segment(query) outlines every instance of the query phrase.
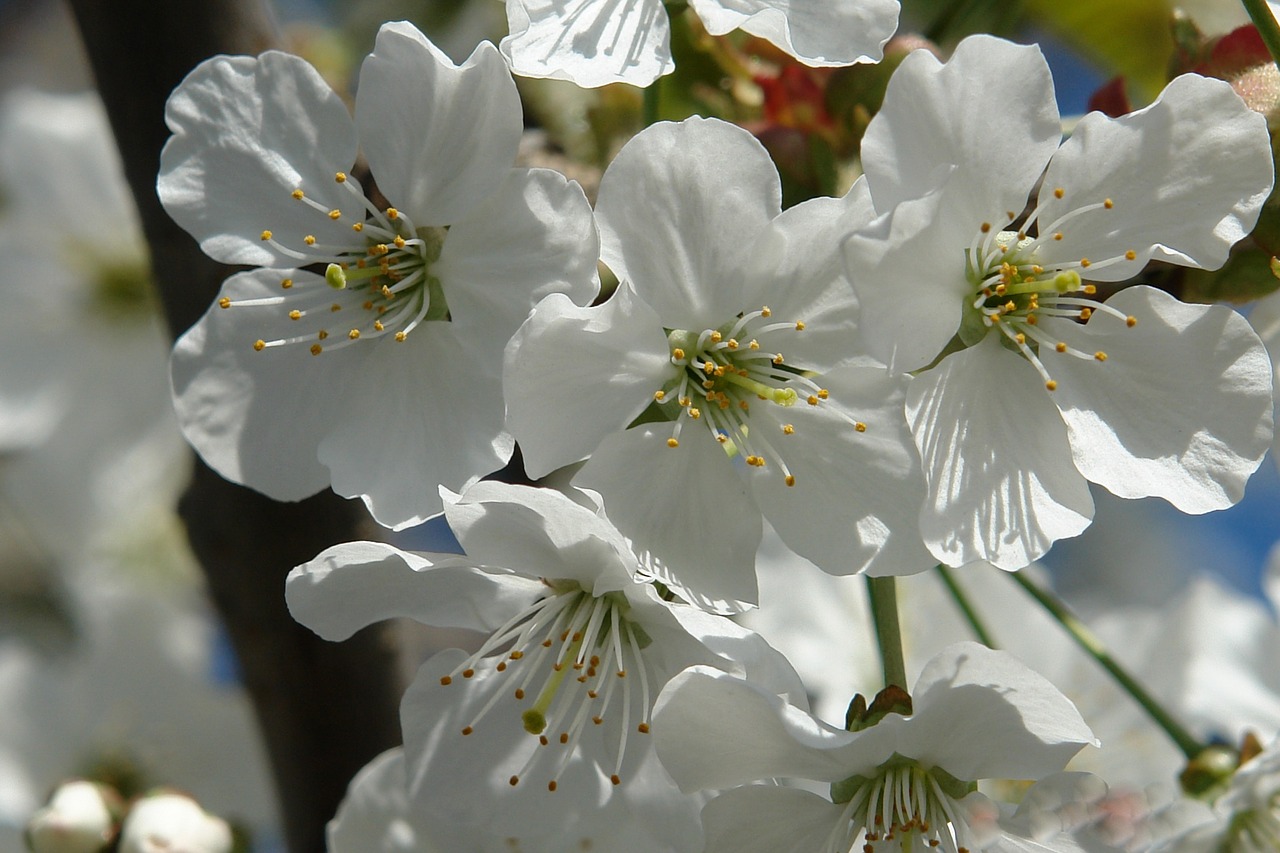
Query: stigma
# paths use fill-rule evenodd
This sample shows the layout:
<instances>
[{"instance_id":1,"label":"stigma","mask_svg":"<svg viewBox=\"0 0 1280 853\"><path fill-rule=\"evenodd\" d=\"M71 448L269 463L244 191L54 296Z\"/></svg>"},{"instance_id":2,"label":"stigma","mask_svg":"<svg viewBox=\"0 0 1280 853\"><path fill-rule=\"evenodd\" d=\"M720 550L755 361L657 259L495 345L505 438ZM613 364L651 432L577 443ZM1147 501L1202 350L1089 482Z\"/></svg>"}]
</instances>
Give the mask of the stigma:
<instances>
[{"instance_id":1,"label":"stigma","mask_svg":"<svg viewBox=\"0 0 1280 853\"><path fill-rule=\"evenodd\" d=\"M701 422L730 454L740 454L746 465L758 469L775 468L788 486L794 486L796 480L785 460L784 443L798 432L794 423L783 424L778 435L766 435L764 429L749 429L752 406L769 405L787 408L803 403L814 408L825 403L831 394L810 378L813 372L788 362L782 351L763 346L761 337L774 343L805 332L804 320L776 321L768 306L740 315L719 327L699 330L668 330L670 361L675 369L653 398L661 406L667 406L675 424L666 445L677 448L685 422ZM853 422L854 430L865 431L865 423Z\"/></svg>"},{"instance_id":2,"label":"stigma","mask_svg":"<svg viewBox=\"0 0 1280 853\"><path fill-rule=\"evenodd\" d=\"M641 650L651 642L642 628L628 619L629 605L620 592L594 596L574 581L543 581L549 592L498 629L477 652L440 680L443 687L475 677L479 667L491 667L494 675L509 680L506 687L496 690L460 733L469 737L482 725L517 726L539 741L522 770L507 780L512 787L521 783L548 749L560 752L553 758L549 777L538 780L554 793L587 727L604 725L606 719L618 718L618 742L610 782L619 785L628 741L633 731L648 735L652 702L650 683Z\"/></svg>"},{"instance_id":3,"label":"stigma","mask_svg":"<svg viewBox=\"0 0 1280 853\"><path fill-rule=\"evenodd\" d=\"M1111 198L1067 211L1053 222L1041 225L1038 205L1015 231L1018 215L1008 211L1003 229L997 229L989 222L982 223L972 244L966 251L966 277L971 286L960 335L964 342L971 345L993 329L1003 337L1005 344L1021 353L1039 372L1049 392L1059 387L1038 355L1045 348L1081 359L1105 362L1109 356L1103 351L1087 352L1071 346L1049 334L1039 323L1045 317L1087 322L1096 313L1113 316L1132 329L1138 321L1094 298L1098 289L1084 278L1098 270L1124 264L1135 264L1132 273L1138 273L1137 253L1131 249L1112 257L1051 262L1044 261L1045 247L1061 241L1072 221L1083 216L1106 215L1115 208ZM1053 198L1061 200L1067 192L1061 187L1052 189Z\"/></svg>"},{"instance_id":4,"label":"stigma","mask_svg":"<svg viewBox=\"0 0 1280 853\"><path fill-rule=\"evenodd\" d=\"M323 270L323 285L310 279L282 278L278 296L239 300L223 297L218 303L221 309L274 309L297 325L297 333L270 340L260 339L251 343L257 352L278 347L303 346L314 355L385 337L402 342L424 322L450 319L440 279L431 273L431 265L439 259L446 233L444 228L416 228L407 215L393 207L378 210L364 195L356 180L339 171L333 180L350 194L350 211L319 204L298 187L290 195L320 221L350 223L349 239L336 244L323 244L310 234L294 245L278 238L274 230L263 230L259 238L279 254L294 260L299 268L312 267Z\"/></svg>"}]
</instances>

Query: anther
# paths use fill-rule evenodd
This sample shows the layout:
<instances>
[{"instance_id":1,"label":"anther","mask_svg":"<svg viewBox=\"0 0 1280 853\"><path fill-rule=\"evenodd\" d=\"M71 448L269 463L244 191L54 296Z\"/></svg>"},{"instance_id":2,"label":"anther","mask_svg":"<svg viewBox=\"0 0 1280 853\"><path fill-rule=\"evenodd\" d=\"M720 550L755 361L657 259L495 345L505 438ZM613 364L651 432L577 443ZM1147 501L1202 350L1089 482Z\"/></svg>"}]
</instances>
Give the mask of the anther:
<instances>
[{"instance_id":1,"label":"anther","mask_svg":"<svg viewBox=\"0 0 1280 853\"><path fill-rule=\"evenodd\" d=\"M288 289L292 288L293 284L293 280L290 278L286 278L281 280L281 285L280 285L282 289Z\"/></svg>"},{"instance_id":2,"label":"anther","mask_svg":"<svg viewBox=\"0 0 1280 853\"><path fill-rule=\"evenodd\" d=\"M1057 188L1055 188L1053 193L1055 198L1060 199L1064 198L1064 190L1061 186Z\"/></svg>"},{"instance_id":3,"label":"anther","mask_svg":"<svg viewBox=\"0 0 1280 853\"><path fill-rule=\"evenodd\" d=\"M1049 391L1055 391L1057 387L1057 382L1053 380L1048 380L1045 384L1046 389Z\"/></svg>"},{"instance_id":4,"label":"anther","mask_svg":"<svg viewBox=\"0 0 1280 853\"><path fill-rule=\"evenodd\" d=\"M992 227L990 222L983 222L980 228L981 232L985 234L990 232Z\"/></svg>"},{"instance_id":5,"label":"anther","mask_svg":"<svg viewBox=\"0 0 1280 853\"><path fill-rule=\"evenodd\" d=\"M611 783L616 786L620 785L621 781L620 776L616 774L612 774L610 778Z\"/></svg>"},{"instance_id":6,"label":"anther","mask_svg":"<svg viewBox=\"0 0 1280 853\"><path fill-rule=\"evenodd\" d=\"M553 792L557 791L557 783L554 779L548 782L548 791Z\"/></svg>"},{"instance_id":7,"label":"anther","mask_svg":"<svg viewBox=\"0 0 1280 853\"><path fill-rule=\"evenodd\" d=\"M1055 350L1059 353L1065 353L1068 348L1066 342L1058 342L1055 347Z\"/></svg>"},{"instance_id":8,"label":"anther","mask_svg":"<svg viewBox=\"0 0 1280 853\"><path fill-rule=\"evenodd\" d=\"M1102 362L1106 361L1108 357L1106 353L1102 351L1098 351L1094 353L1094 357L1097 361Z\"/></svg>"},{"instance_id":9,"label":"anther","mask_svg":"<svg viewBox=\"0 0 1280 853\"><path fill-rule=\"evenodd\" d=\"M450 675L445 675L440 678L440 685L447 686L452 683L452 679Z\"/></svg>"},{"instance_id":10,"label":"anther","mask_svg":"<svg viewBox=\"0 0 1280 853\"><path fill-rule=\"evenodd\" d=\"M1134 250L1127 250L1124 256L1126 260L1130 260L1131 261L1136 260L1137 255Z\"/></svg>"},{"instance_id":11,"label":"anther","mask_svg":"<svg viewBox=\"0 0 1280 853\"><path fill-rule=\"evenodd\" d=\"M855 422L854 427L855 431L862 433L866 431L867 425L863 422Z\"/></svg>"},{"instance_id":12,"label":"anther","mask_svg":"<svg viewBox=\"0 0 1280 853\"><path fill-rule=\"evenodd\" d=\"M304 198L304 194L303 189L299 188L294 190L291 194L292 198L296 200L301 200Z\"/></svg>"},{"instance_id":13,"label":"anther","mask_svg":"<svg viewBox=\"0 0 1280 853\"><path fill-rule=\"evenodd\" d=\"M351 329L348 334L349 339L356 340L360 338L360 331L357 329Z\"/></svg>"},{"instance_id":14,"label":"anther","mask_svg":"<svg viewBox=\"0 0 1280 853\"><path fill-rule=\"evenodd\" d=\"M357 222L352 224L352 230L356 232L362 232L364 228L364 224L361 222Z\"/></svg>"},{"instance_id":15,"label":"anther","mask_svg":"<svg viewBox=\"0 0 1280 853\"><path fill-rule=\"evenodd\" d=\"M667 439L667 446L670 448L676 448L679 446L679 442L676 438L672 437Z\"/></svg>"},{"instance_id":16,"label":"anther","mask_svg":"<svg viewBox=\"0 0 1280 853\"><path fill-rule=\"evenodd\" d=\"M310 347L310 351L313 356L318 356L323 350L320 344L314 344Z\"/></svg>"},{"instance_id":17,"label":"anther","mask_svg":"<svg viewBox=\"0 0 1280 853\"><path fill-rule=\"evenodd\" d=\"M394 220L398 219L399 215L399 211L393 207L388 207L386 210L386 215L390 220Z\"/></svg>"},{"instance_id":18,"label":"anther","mask_svg":"<svg viewBox=\"0 0 1280 853\"><path fill-rule=\"evenodd\" d=\"M519 700L523 700L525 696L525 692L522 688L517 688L514 692L515 699Z\"/></svg>"},{"instance_id":19,"label":"anther","mask_svg":"<svg viewBox=\"0 0 1280 853\"><path fill-rule=\"evenodd\" d=\"M1104 209L1111 209L1115 206L1111 198L1106 198L1103 203Z\"/></svg>"},{"instance_id":20,"label":"anther","mask_svg":"<svg viewBox=\"0 0 1280 853\"><path fill-rule=\"evenodd\" d=\"M804 321L797 321L795 325L796 331L803 331L806 327Z\"/></svg>"},{"instance_id":21,"label":"anther","mask_svg":"<svg viewBox=\"0 0 1280 853\"><path fill-rule=\"evenodd\" d=\"M1081 258L1080 263L1081 267L1087 268L1091 265L1091 261L1087 258Z\"/></svg>"},{"instance_id":22,"label":"anther","mask_svg":"<svg viewBox=\"0 0 1280 853\"><path fill-rule=\"evenodd\" d=\"M509 784L514 787L518 785L519 779L518 775L512 775L509 779Z\"/></svg>"},{"instance_id":23,"label":"anther","mask_svg":"<svg viewBox=\"0 0 1280 853\"><path fill-rule=\"evenodd\" d=\"M684 360L686 356L685 351L681 348L677 347L672 350L672 356L673 360L678 361Z\"/></svg>"},{"instance_id":24,"label":"anther","mask_svg":"<svg viewBox=\"0 0 1280 853\"><path fill-rule=\"evenodd\" d=\"M338 183L344 183L347 179L346 173L340 171L335 173L335 181Z\"/></svg>"},{"instance_id":25,"label":"anther","mask_svg":"<svg viewBox=\"0 0 1280 853\"><path fill-rule=\"evenodd\" d=\"M218 303L221 309L226 309L230 307L232 303L229 297L224 296L219 299Z\"/></svg>"},{"instance_id":26,"label":"anther","mask_svg":"<svg viewBox=\"0 0 1280 853\"><path fill-rule=\"evenodd\" d=\"M316 242L316 238L312 235L306 235L304 238L304 243L309 246L313 246Z\"/></svg>"},{"instance_id":27,"label":"anther","mask_svg":"<svg viewBox=\"0 0 1280 853\"><path fill-rule=\"evenodd\" d=\"M784 434L789 435L794 434L795 430L793 424L783 424L781 428Z\"/></svg>"},{"instance_id":28,"label":"anther","mask_svg":"<svg viewBox=\"0 0 1280 853\"><path fill-rule=\"evenodd\" d=\"M273 233L269 230L264 230L261 232L260 239L263 241L269 241L273 238Z\"/></svg>"},{"instance_id":29,"label":"anther","mask_svg":"<svg viewBox=\"0 0 1280 853\"><path fill-rule=\"evenodd\" d=\"M661 390L655 391L653 397L655 401L660 402L664 401L665 395L665 391Z\"/></svg>"},{"instance_id":30,"label":"anther","mask_svg":"<svg viewBox=\"0 0 1280 853\"><path fill-rule=\"evenodd\" d=\"M333 209L328 212L328 217L332 220L336 220L340 219L342 215L340 209Z\"/></svg>"},{"instance_id":31,"label":"anther","mask_svg":"<svg viewBox=\"0 0 1280 853\"><path fill-rule=\"evenodd\" d=\"M646 722L641 722L637 727L638 732L644 734L648 734L650 731L650 725Z\"/></svg>"},{"instance_id":32,"label":"anther","mask_svg":"<svg viewBox=\"0 0 1280 853\"><path fill-rule=\"evenodd\" d=\"M264 340L260 339L254 342L253 347L255 351L261 351L265 348L266 344Z\"/></svg>"},{"instance_id":33,"label":"anther","mask_svg":"<svg viewBox=\"0 0 1280 853\"><path fill-rule=\"evenodd\" d=\"M1137 325L1137 320L1134 316L1130 315L1126 317L1126 325L1131 328Z\"/></svg>"},{"instance_id":34,"label":"anther","mask_svg":"<svg viewBox=\"0 0 1280 853\"><path fill-rule=\"evenodd\" d=\"M300 310L295 309L290 311L288 315L290 319L295 321L300 319L302 315Z\"/></svg>"},{"instance_id":35,"label":"anther","mask_svg":"<svg viewBox=\"0 0 1280 853\"><path fill-rule=\"evenodd\" d=\"M787 474L784 481L788 487L793 487L796 481L794 475Z\"/></svg>"},{"instance_id":36,"label":"anther","mask_svg":"<svg viewBox=\"0 0 1280 853\"><path fill-rule=\"evenodd\" d=\"M472 726L466 726L460 731L464 736L468 736L473 733L474 730Z\"/></svg>"}]
</instances>

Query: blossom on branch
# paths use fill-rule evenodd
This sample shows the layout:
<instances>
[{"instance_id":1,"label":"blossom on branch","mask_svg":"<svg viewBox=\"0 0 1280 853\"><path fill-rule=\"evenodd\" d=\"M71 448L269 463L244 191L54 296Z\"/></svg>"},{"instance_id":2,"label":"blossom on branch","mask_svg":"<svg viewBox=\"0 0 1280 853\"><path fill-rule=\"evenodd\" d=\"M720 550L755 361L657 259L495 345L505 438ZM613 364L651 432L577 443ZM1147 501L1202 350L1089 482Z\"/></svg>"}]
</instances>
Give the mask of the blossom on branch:
<instances>
[{"instance_id":1,"label":"blossom on branch","mask_svg":"<svg viewBox=\"0 0 1280 853\"><path fill-rule=\"evenodd\" d=\"M930 490L920 518L923 536L937 559L954 566L985 558L1003 569L1018 569L1043 554L1055 540L1082 532L1094 513L1087 480L1123 497L1161 496L1185 512L1201 513L1233 505L1272 439L1271 369L1261 343L1243 318L1225 306L1188 305L1148 286L1127 287L1104 301L1107 285L1135 277L1149 260L1216 269L1253 225L1272 186L1272 158L1266 124L1222 82L1187 74L1172 81L1153 105L1118 119L1089 113L1060 147L1060 125L1048 68L1038 49L978 35L963 41L945 65L924 50L912 54L896 72L861 148L870 192L879 218L850 237L844 250L861 308L861 331L869 350L896 370L917 373L907 393L906 412Z\"/></svg>"},{"instance_id":2,"label":"blossom on branch","mask_svg":"<svg viewBox=\"0 0 1280 853\"><path fill-rule=\"evenodd\" d=\"M301 499L329 485L344 496L361 496L381 524L402 529L440 511L437 484L457 489L504 465L513 445L503 428L500 371L502 349L536 300L555 291L586 301L596 290L596 231L582 189L551 170L512 168L522 128L520 102L513 82L495 47L484 43L459 67L408 23L384 24L361 72L354 122L343 102L305 60L272 50L256 58L218 56L199 65L174 92L166 111L173 135L163 151L158 191L166 209L216 261L260 267L228 278L215 305L175 346L171 373L177 412L188 439L219 474L283 500ZM371 202L351 171L360 152L387 204Z\"/></svg>"}]
</instances>

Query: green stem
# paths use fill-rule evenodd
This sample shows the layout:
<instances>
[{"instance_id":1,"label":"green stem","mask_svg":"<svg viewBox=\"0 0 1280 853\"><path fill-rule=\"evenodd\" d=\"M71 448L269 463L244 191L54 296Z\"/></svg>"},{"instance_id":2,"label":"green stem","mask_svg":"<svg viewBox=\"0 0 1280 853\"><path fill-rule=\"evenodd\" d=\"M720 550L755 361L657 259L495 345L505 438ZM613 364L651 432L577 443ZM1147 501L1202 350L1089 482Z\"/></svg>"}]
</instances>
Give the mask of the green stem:
<instances>
[{"instance_id":1,"label":"green stem","mask_svg":"<svg viewBox=\"0 0 1280 853\"><path fill-rule=\"evenodd\" d=\"M659 119L659 106L661 77L660 77L643 90L642 119L643 127L648 127L656 123Z\"/></svg>"},{"instance_id":2,"label":"green stem","mask_svg":"<svg viewBox=\"0 0 1280 853\"><path fill-rule=\"evenodd\" d=\"M1189 760L1196 758L1206 747L1179 723L1113 658L1100 639L1054 595L1031 580L1025 571L1011 573L1011 577L1045 608L1075 640L1081 648L1098 662L1168 735Z\"/></svg>"},{"instance_id":3,"label":"green stem","mask_svg":"<svg viewBox=\"0 0 1280 853\"><path fill-rule=\"evenodd\" d=\"M1241 0L1243 4L1277 66L1280 67L1280 26L1265 0Z\"/></svg>"},{"instance_id":4,"label":"green stem","mask_svg":"<svg viewBox=\"0 0 1280 853\"><path fill-rule=\"evenodd\" d=\"M990 633L986 628L969 598L948 567L942 564L938 564L936 570L977 639L984 645L993 649L997 648Z\"/></svg>"},{"instance_id":5,"label":"green stem","mask_svg":"<svg viewBox=\"0 0 1280 853\"><path fill-rule=\"evenodd\" d=\"M882 661L886 687L896 685L905 691L907 687L905 665L897 605L895 579L891 577L867 577L867 583L873 620Z\"/></svg>"}]
</instances>

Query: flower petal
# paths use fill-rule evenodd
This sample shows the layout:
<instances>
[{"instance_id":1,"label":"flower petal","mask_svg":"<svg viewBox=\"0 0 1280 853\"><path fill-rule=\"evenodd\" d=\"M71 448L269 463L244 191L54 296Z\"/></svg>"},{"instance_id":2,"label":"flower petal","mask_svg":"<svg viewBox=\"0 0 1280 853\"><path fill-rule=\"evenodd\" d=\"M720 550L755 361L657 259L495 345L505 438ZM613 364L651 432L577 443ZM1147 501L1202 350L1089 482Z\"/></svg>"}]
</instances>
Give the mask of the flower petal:
<instances>
[{"instance_id":1,"label":"flower petal","mask_svg":"<svg viewBox=\"0 0 1280 853\"><path fill-rule=\"evenodd\" d=\"M673 371L667 342L657 315L635 295L629 284L624 282L603 306L580 308L564 296L554 295L540 302L508 346L504 375L508 427L520 445L526 472L537 479L560 467L586 458L605 436L629 425L653 400L653 394Z\"/></svg>"},{"instance_id":2,"label":"flower petal","mask_svg":"<svg viewBox=\"0 0 1280 853\"><path fill-rule=\"evenodd\" d=\"M703 827L706 840L705 853L811 853L830 849L830 840L842 815L842 808L811 792L774 785L749 785L724 792L706 805L702 813Z\"/></svg>"},{"instance_id":3,"label":"flower petal","mask_svg":"<svg viewBox=\"0 0 1280 853\"><path fill-rule=\"evenodd\" d=\"M800 778L832 782L875 767L894 753L895 738L881 736L896 725L879 726L854 734L828 725L753 684L707 667L692 667L671 680L655 702L653 733L659 758L683 791L730 787L776 777Z\"/></svg>"},{"instance_id":4,"label":"flower petal","mask_svg":"<svg viewBox=\"0 0 1280 853\"><path fill-rule=\"evenodd\" d=\"M938 366L915 378L907 390L906 414L922 459L929 497L921 512L921 529L927 546L940 561L953 567L984 558L1002 569L1019 569L1044 554L1055 540L1079 534L1092 518L1092 501L1085 481L1072 463L1066 430L1037 373L1020 356L1001 347L994 332L977 345L947 357Z\"/></svg>"},{"instance_id":5,"label":"flower petal","mask_svg":"<svg viewBox=\"0 0 1280 853\"><path fill-rule=\"evenodd\" d=\"M795 486L787 487L780 472L767 467L748 469L748 480L756 501L789 548L832 574L843 575L865 571L873 575L910 574L931 568L936 562L922 542L919 531L919 510L925 499L925 487L915 448L902 413L905 380L889 375L883 368L846 366L814 379L825 386L832 396L817 406L799 405L789 409L763 404L752 409L751 435L766 434L782 454L794 478ZM854 429L854 421L866 424L865 433ZM783 424L792 425L793 432L787 433Z\"/></svg>"},{"instance_id":6,"label":"flower petal","mask_svg":"<svg viewBox=\"0 0 1280 853\"><path fill-rule=\"evenodd\" d=\"M451 227L434 270L443 283L452 321L473 335L485 337L492 348L504 346L538 301L552 293L565 293L574 303L587 304L598 294L598 239L591 209L579 185L548 169L511 169L496 190Z\"/></svg>"},{"instance_id":7,"label":"flower petal","mask_svg":"<svg viewBox=\"0 0 1280 853\"><path fill-rule=\"evenodd\" d=\"M658 578L677 589L688 600L716 612L735 612L756 601L754 556L762 535L761 517L723 449L695 423L690 435L675 448L667 446L668 426L643 425L606 437L574 480L574 484L600 492L607 516L629 540Z\"/></svg>"},{"instance_id":8,"label":"flower petal","mask_svg":"<svg viewBox=\"0 0 1280 853\"><path fill-rule=\"evenodd\" d=\"M310 64L295 56L271 50L256 58L218 56L199 64L174 91L166 106L166 121L173 135L162 150L158 194L169 215L198 240L205 253L224 264L293 265L297 259L278 251L260 238L263 230L271 230L280 243L302 248L304 235L314 235L320 244L350 242L350 224L333 220L292 198L299 188L328 210L351 206L353 189L335 183L335 172L351 168L357 153L357 132L345 105Z\"/></svg>"},{"instance_id":9,"label":"flower petal","mask_svg":"<svg viewBox=\"0 0 1280 853\"><path fill-rule=\"evenodd\" d=\"M421 829L411 823L402 748L398 747L380 754L355 775L337 812L326 828L326 841L328 853L435 853L438 849Z\"/></svg>"},{"instance_id":10,"label":"flower petal","mask_svg":"<svg viewBox=\"0 0 1280 853\"><path fill-rule=\"evenodd\" d=\"M884 45L897 29L899 9L898 0L828 0L822 4L807 3L802 0L691 0L691 4L711 35L723 35L738 29L767 40L810 67L842 66L860 62L877 62L882 58Z\"/></svg>"},{"instance_id":11,"label":"flower petal","mask_svg":"<svg viewBox=\"0 0 1280 853\"><path fill-rule=\"evenodd\" d=\"M644 87L674 70L669 43L669 20L660 0L506 0L509 35L501 41L500 48L516 75L569 80L585 89L618 82Z\"/></svg>"},{"instance_id":12,"label":"flower petal","mask_svg":"<svg viewBox=\"0 0 1280 853\"><path fill-rule=\"evenodd\" d=\"M694 117L678 124L664 122L648 127L625 145L602 177L596 210L601 236L602 259L620 279L630 281L641 298L656 310L667 329L714 328L740 312L760 307L744 305L738 270L743 264L743 245L749 245L782 210L779 174L762 145L746 131L722 121Z\"/></svg>"},{"instance_id":13,"label":"flower petal","mask_svg":"<svg viewBox=\"0 0 1280 853\"><path fill-rule=\"evenodd\" d=\"M1151 106L1115 120L1094 112L1083 118L1048 167L1043 186L1064 189L1062 200L1042 192L1040 222L1043 231L1061 231L1063 240L1046 242L1040 252L1045 262L1109 259L1135 251L1135 262L1090 267L1087 277L1104 282L1134 276L1149 258L1214 269L1225 263L1230 247L1250 231L1273 185L1273 164L1265 118L1248 109L1225 82L1188 74L1174 79ZM1054 227L1055 220L1082 207L1100 204L1110 198L1115 207L1095 210Z\"/></svg>"},{"instance_id":14,"label":"flower petal","mask_svg":"<svg viewBox=\"0 0 1280 853\"><path fill-rule=\"evenodd\" d=\"M389 618L408 617L427 625L492 631L546 592L540 582L498 569L477 568L473 559L450 555L407 552L379 542L353 542L334 546L291 571L286 581L286 600L292 617L328 641L343 641L363 627Z\"/></svg>"},{"instance_id":15,"label":"flower petal","mask_svg":"<svg viewBox=\"0 0 1280 853\"><path fill-rule=\"evenodd\" d=\"M1130 329L1121 319L1097 310L1085 326L1066 321L1047 322L1045 330L1083 353L1104 352L1107 360L1083 359L1042 347L1042 360L1059 385L1052 397L1066 422L1078 470L1122 498L1161 496L1185 512L1201 513L1231 506L1243 496L1247 480L1258 467L1272 440L1272 375L1266 350L1245 319L1226 306L1188 305L1155 288L1140 286L1125 289L1107 301L1107 305L1139 321Z\"/></svg>"},{"instance_id":16,"label":"flower petal","mask_svg":"<svg viewBox=\"0 0 1280 853\"><path fill-rule=\"evenodd\" d=\"M1086 744L1099 745L1073 704L1054 685L1008 653L992 650L978 643L964 642L948 646L926 664L912 692L915 712L910 719L913 758L943 768L959 779L973 781L981 779L1038 779L1060 770Z\"/></svg>"},{"instance_id":17,"label":"flower petal","mask_svg":"<svg viewBox=\"0 0 1280 853\"><path fill-rule=\"evenodd\" d=\"M329 485L329 474L317 458L317 447L332 426L333 398L340 398L364 362L356 347L315 358L302 346L271 347L255 352L254 341L286 338L300 331L284 311L234 306L224 310L217 303L175 344L170 365L175 407L184 435L210 467L229 480L255 488L278 500L300 500ZM233 275L223 285L219 296L234 301L278 297L282 279L292 278L300 290L325 287L320 277L308 272L264 269Z\"/></svg>"},{"instance_id":18,"label":"flower petal","mask_svg":"<svg viewBox=\"0 0 1280 853\"><path fill-rule=\"evenodd\" d=\"M380 189L394 205L401 206L417 226L442 226L458 221L497 188L514 161L522 129L522 112L516 88L500 55L490 43L481 43L464 64L458 66L408 22L385 23L379 31L374 49L362 65L355 109L361 144Z\"/></svg>"},{"instance_id":19,"label":"flower petal","mask_svg":"<svg viewBox=\"0 0 1280 853\"><path fill-rule=\"evenodd\" d=\"M1050 71L1038 47L1017 45L991 36L977 35L963 39L945 64L923 49L910 54L894 73L887 87L882 109L871 122L861 144L862 158L876 209L883 214L902 201L929 193L952 165L963 188L957 195L958 213L978 224L992 212L1022 211L1028 195L1061 140L1061 129Z\"/></svg>"},{"instance_id":20,"label":"flower petal","mask_svg":"<svg viewBox=\"0 0 1280 853\"><path fill-rule=\"evenodd\" d=\"M606 520L557 492L547 489L482 481L470 487L458 500L446 504L444 511L450 525L468 556L482 565L506 566L524 577L574 580L597 596L631 586L637 565L625 540Z\"/></svg>"},{"instance_id":21,"label":"flower petal","mask_svg":"<svg viewBox=\"0 0 1280 853\"><path fill-rule=\"evenodd\" d=\"M504 433L499 358L492 341L473 341L450 322L426 322L400 342L388 337L370 342L368 360L378 365L350 383L341 408L324 415L331 428L318 447L318 457L330 469L333 489L344 496L361 496L379 523L397 530L419 523L443 509L437 485L458 491L505 464L514 448L510 436Z\"/></svg>"}]
</instances>

